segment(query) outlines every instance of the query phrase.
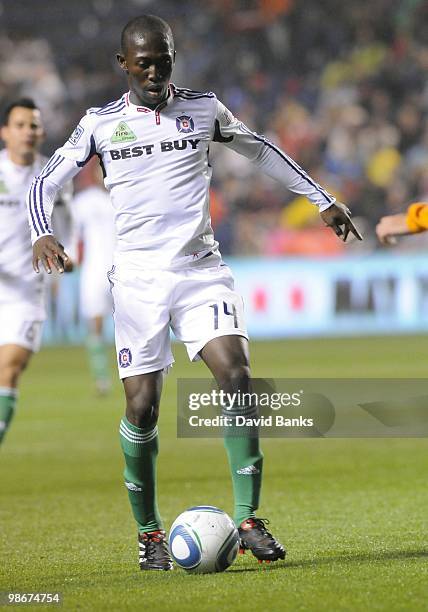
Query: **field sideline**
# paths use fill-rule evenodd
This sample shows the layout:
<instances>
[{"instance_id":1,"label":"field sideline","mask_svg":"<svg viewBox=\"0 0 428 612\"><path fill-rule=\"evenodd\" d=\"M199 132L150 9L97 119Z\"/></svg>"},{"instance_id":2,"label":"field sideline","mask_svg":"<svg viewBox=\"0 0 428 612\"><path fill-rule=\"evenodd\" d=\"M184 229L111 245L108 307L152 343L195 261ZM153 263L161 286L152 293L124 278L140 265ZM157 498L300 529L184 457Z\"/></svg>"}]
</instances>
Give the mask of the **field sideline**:
<instances>
[{"instance_id":1,"label":"field sideline","mask_svg":"<svg viewBox=\"0 0 428 612\"><path fill-rule=\"evenodd\" d=\"M158 609L163 611L304 611L427 610L428 593L427 490L428 448L427 439L332 440L264 440L265 476L260 516L270 517L273 531L289 550L285 562L260 566L247 552L224 574L194 577L178 569L162 574L138 571L136 537L122 480L122 460L118 440L118 425L124 405L120 383L116 383L112 395L105 399L96 398L92 392L83 349L75 348L45 348L35 357L23 380L17 417L0 452L0 591L62 592L64 610L113 610ZM272 377L428 377L428 337L396 337L251 343L254 376ZM166 381L160 421L159 500L166 527L189 505L214 504L232 512L231 487L221 440L176 440L176 377L207 377L203 364L189 364L181 346L175 348L177 363ZM38 609L53 609L39 604Z\"/></svg>"}]
</instances>

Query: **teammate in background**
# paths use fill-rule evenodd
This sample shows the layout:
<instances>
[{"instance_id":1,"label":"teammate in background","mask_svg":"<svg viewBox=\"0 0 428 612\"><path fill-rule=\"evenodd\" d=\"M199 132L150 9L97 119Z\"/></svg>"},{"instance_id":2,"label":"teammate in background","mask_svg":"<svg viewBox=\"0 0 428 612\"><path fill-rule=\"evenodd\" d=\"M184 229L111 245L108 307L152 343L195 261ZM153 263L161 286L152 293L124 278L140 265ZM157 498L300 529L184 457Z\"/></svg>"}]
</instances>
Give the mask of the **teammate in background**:
<instances>
[{"instance_id":1,"label":"teammate in background","mask_svg":"<svg viewBox=\"0 0 428 612\"><path fill-rule=\"evenodd\" d=\"M390 215L382 217L376 228L376 233L381 243L390 245L396 243L396 237L402 235L406 235L418 233L428 230L428 203L418 202L410 205L405 213Z\"/></svg>"},{"instance_id":2,"label":"teammate in background","mask_svg":"<svg viewBox=\"0 0 428 612\"><path fill-rule=\"evenodd\" d=\"M81 252L80 299L80 311L85 319L89 332L86 342L91 370L98 393L102 395L109 391L111 384L108 368L108 356L103 334L104 317L112 313L112 298L107 273L112 266L112 262L115 239L114 217L110 198L103 185L102 173L97 160L93 159L85 167L76 179L76 189L78 193L74 199L71 208L75 234L82 248Z\"/></svg>"},{"instance_id":3,"label":"teammate in background","mask_svg":"<svg viewBox=\"0 0 428 612\"><path fill-rule=\"evenodd\" d=\"M8 105L3 115L0 135L6 147L0 152L0 443L11 422L15 410L19 380L33 353L39 350L42 330L42 323L45 318L45 292L43 276L37 276L32 267L32 257L30 233L28 226L27 211L25 199L33 178L40 172L47 160L37 153L44 135L40 112L32 99L22 98Z\"/></svg>"},{"instance_id":4,"label":"teammate in background","mask_svg":"<svg viewBox=\"0 0 428 612\"><path fill-rule=\"evenodd\" d=\"M68 257L52 234L50 223L53 199L58 187L68 180L96 153L101 159L115 214L117 240L113 267L109 275L113 287L115 334L119 371L126 397L126 414L120 424L120 438L125 460L125 482L139 534L140 569L170 570L172 565L156 499L156 463L158 452L158 433L157 424L164 371L173 361L170 344L170 327L186 347L191 360L203 359L224 392L247 392L251 389L248 342L241 297L235 292L231 272L223 262L211 228L208 197L211 172L208 157L210 141L220 142L252 160L256 166L294 192L306 195L319 209L324 222L345 240L350 232L361 239L350 218L350 213L274 144L249 130L210 92L198 92L175 86L170 81L175 59L174 39L169 25L157 16L144 15L129 22L123 30L118 61L128 78L129 92L100 108L89 109L66 144L58 150L42 173L42 189L29 191L29 217L32 229L34 267L61 268L59 257ZM250 428L244 435L226 435L225 442L231 470L235 502L234 518L239 530L242 548L249 548L259 560L272 561L286 557L284 548L267 529L264 519L256 518L261 486L263 458L256 429ZM239 415L254 416L256 407L236 405L225 413L232 419ZM35 214L45 217L46 222L35 222Z\"/></svg>"}]
</instances>

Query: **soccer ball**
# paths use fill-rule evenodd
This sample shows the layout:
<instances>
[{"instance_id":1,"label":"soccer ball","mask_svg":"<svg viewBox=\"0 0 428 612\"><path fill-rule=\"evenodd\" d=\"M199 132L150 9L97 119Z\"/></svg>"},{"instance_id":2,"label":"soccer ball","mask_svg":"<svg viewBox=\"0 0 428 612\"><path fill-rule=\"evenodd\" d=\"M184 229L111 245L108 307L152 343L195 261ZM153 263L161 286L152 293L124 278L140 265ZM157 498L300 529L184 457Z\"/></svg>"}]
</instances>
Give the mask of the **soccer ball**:
<instances>
[{"instance_id":1,"label":"soccer ball","mask_svg":"<svg viewBox=\"0 0 428 612\"><path fill-rule=\"evenodd\" d=\"M239 535L234 523L230 517L220 509L213 506L196 506L190 508L178 516L171 528L169 538L169 548L174 561L182 568L193 573L206 573L221 572L225 570L234 562L239 550Z\"/></svg>"}]
</instances>

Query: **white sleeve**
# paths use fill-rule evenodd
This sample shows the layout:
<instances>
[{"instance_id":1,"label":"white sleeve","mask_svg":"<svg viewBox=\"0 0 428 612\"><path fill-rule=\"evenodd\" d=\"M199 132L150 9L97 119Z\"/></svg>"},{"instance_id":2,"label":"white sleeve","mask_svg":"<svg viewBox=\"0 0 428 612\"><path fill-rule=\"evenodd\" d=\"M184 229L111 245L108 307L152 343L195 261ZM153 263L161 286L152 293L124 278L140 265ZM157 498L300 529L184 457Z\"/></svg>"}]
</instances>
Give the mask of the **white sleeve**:
<instances>
[{"instance_id":1,"label":"white sleeve","mask_svg":"<svg viewBox=\"0 0 428 612\"><path fill-rule=\"evenodd\" d=\"M27 197L28 216L31 232L32 244L45 235L53 234L51 222L52 210L61 188L63 198L67 192L66 184L74 177L96 152L94 139L89 115L85 115L64 146L58 149L41 171L39 175L35 177L30 187Z\"/></svg>"},{"instance_id":2,"label":"white sleeve","mask_svg":"<svg viewBox=\"0 0 428 612\"><path fill-rule=\"evenodd\" d=\"M251 131L241 122L219 101L215 99L217 106L212 141L223 143L230 148L249 159L264 172L271 177L277 180L291 191L305 196L322 211L327 209L335 202L335 198L325 190L313 179L293 160L282 150L263 136Z\"/></svg>"}]
</instances>

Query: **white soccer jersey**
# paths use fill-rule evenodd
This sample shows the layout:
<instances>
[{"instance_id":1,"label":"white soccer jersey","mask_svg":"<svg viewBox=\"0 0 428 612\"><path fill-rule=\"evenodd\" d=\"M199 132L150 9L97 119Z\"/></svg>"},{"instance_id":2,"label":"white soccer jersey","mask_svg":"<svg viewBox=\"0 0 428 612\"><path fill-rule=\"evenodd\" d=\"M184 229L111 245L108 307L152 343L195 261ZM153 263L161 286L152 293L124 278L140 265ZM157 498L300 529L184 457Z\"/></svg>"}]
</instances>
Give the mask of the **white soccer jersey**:
<instances>
[{"instance_id":1,"label":"white soccer jersey","mask_svg":"<svg viewBox=\"0 0 428 612\"><path fill-rule=\"evenodd\" d=\"M35 273L32 266L32 255L30 233L28 225L26 202L26 196L31 182L44 166L46 162L46 158L37 155L33 164L26 166L17 165L10 160L7 150L3 149L0 153L0 305L12 304L16 310L24 310L26 315L31 315L34 321L44 319L44 303L43 280L42 276Z\"/></svg>"},{"instance_id":2,"label":"white soccer jersey","mask_svg":"<svg viewBox=\"0 0 428 612\"><path fill-rule=\"evenodd\" d=\"M109 190L114 211L117 240L115 261L129 260L132 252L132 261L146 268L174 269L194 264L212 251L209 261L220 257L211 226L209 210L209 188L211 176L208 154L211 141L221 142L251 160L263 171L280 182L293 192L305 195L323 211L336 201L282 151L263 137L252 132L218 101L215 94L196 92L171 85L168 98L154 110L132 104L129 99L129 93L101 108L89 109L65 145L59 149L33 183L29 193L29 213L33 242L42 236L52 232L50 222L54 195L57 188L72 177L95 153L99 156L105 175L105 186Z\"/></svg>"}]
</instances>

